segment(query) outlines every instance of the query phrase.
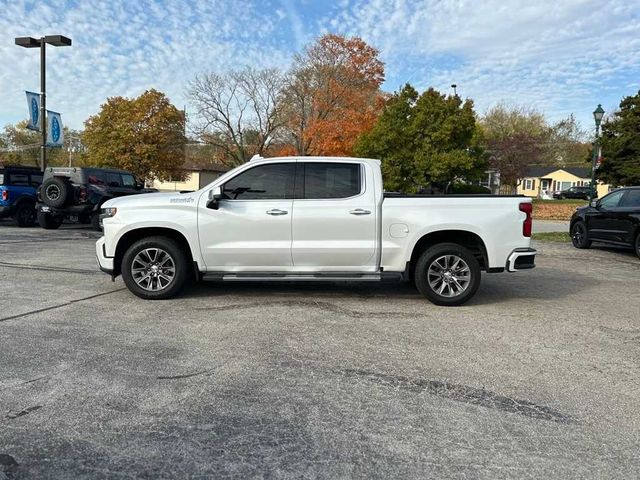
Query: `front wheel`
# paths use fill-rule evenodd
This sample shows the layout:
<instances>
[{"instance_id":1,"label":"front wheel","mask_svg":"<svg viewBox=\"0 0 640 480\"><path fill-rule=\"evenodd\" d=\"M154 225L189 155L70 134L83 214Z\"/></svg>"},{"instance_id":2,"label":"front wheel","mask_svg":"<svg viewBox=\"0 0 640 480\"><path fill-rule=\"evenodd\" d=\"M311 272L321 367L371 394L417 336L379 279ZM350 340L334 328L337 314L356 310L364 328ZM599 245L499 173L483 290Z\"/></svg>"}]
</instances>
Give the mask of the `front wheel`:
<instances>
[{"instance_id":1,"label":"front wheel","mask_svg":"<svg viewBox=\"0 0 640 480\"><path fill-rule=\"evenodd\" d=\"M570 231L572 243L575 248L582 249L588 249L591 245L591 241L589 240L586 225L583 221L576 221L572 226Z\"/></svg>"},{"instance_id":2,"label":"front wheel","mask_svg":"<svg viewBox=\"0 0 640 480\"><path fill-rule=\"evenodd\" d=\"M121 267L122 277L129 290L137 296L144 299L167 299L176 296L184 286L188 278L189 270L189 260L185 251L172 239L165 237L148 237L138 241L128 248L123 257Z\"/></svg>"},{"instance_id":3,"label":"front wheel","mask_svg":"<svg viewBox=\"0 0 640 480\"><path fill-rule=\"evenodd\" d=\"M419 257L415 270L415 283L418 290L434 304L445 306L455 306L462 305L474 296L480 284L481 272L479 263L475 256L466 248L460 245L452 243L442 243L429 248Z\"/></svg>"}]
</instances>

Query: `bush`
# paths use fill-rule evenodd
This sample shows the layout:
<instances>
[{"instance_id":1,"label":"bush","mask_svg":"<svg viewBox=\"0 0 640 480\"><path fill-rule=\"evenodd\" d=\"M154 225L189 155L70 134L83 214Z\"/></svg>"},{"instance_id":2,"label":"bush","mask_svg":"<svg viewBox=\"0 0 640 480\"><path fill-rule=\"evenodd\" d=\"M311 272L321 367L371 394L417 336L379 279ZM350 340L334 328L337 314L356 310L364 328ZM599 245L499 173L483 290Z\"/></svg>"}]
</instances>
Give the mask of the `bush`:
<instances>
[{"instance_id":1,"label":"bush","mask_svg":"<svg viewBox=\"0 0 640 480\"><path fill-rule=\"evenodd\" d=\"M449 193L452 194L490 194L492 193L490 189L479 185L474 185L462 183L455 183L450 186Z\"/></svg>"}]
</instances>

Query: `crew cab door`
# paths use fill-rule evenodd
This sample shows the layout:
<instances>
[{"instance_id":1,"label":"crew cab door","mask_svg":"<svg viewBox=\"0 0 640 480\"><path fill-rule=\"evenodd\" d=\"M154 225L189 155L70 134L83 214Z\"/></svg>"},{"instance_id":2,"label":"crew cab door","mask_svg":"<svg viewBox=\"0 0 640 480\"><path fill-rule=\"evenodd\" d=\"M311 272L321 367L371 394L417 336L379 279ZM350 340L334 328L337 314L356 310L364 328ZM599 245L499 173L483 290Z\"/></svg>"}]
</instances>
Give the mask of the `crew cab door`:
<instances>
[{"instance_id":1,"label":"crew cab door","mask_svg":"<svg viewBox=\"0 0 640 480\"><path fill-rule=\"evenodd\" d=\"M207 207L208 199L207 195L202 195L199 201L198 216L198 231L202 255L208 271L224 270L229 271L278 271L292 266L291 247L291 227L295 171L295 161L260 164L242 171L222 185L223 198L218 202L217 209Z\"/></svg>"},{"instance_id":2,"label":"crew cab door","mask_svg":"<svg viewBox=\"0 0 640 480\"><path fill-rule=\"evenodd\" d=\"M617 242L622 242L626 232L626 228L624 224L624 219L625 215L624 210L619 206L625 191L619 190L609 194L601 199L598 203L596 209L592 209L586 215L587 228L589 237L593 240L601 240Z\"/></svg>"},{"instance_id":3,"label":"crew cab door","mask_svg":"<svg viewBox=\"0 0 640 480\"><path fill-rule=\"evenodd\" d=\"M296 270L321 271L372 271L376 269L377 227L377 214L375 192L371 172L367 172L365 165L357 162L335 161L307 161L299 160L296 182L296 196L293 207L292 244L293 263Z\"/></svg>"}]
</instances>

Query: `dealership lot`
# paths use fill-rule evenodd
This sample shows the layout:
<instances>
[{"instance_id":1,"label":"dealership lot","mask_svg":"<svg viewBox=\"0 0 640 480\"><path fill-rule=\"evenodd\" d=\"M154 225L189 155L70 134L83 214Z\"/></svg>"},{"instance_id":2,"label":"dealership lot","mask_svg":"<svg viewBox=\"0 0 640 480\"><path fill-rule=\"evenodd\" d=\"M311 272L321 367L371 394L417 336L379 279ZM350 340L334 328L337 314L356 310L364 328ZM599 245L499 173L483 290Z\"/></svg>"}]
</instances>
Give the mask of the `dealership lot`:
<instances>
[{"instance_id":1,"label":"dealership lot","mask_svg":"<svg viewBox=\"0 0 640 480\"><path fill-rule=\"evenodd\" d=\"M632 252L601 248L577 251L567 244L539 243L538 268L526 273L485 275L477 296L464 307L446 308L431 306L408 284L236 284L206 283L193 287L177 300L145 303L97 270L93 249L97 233L64 225L62 230L18 229L3 221L0 226L0 460L0 477L15 478L108 478L121 477L176 478L262 477L473 478L634 478L640 476L640 314L640 262Z\"/></svg>"}]
</instances>

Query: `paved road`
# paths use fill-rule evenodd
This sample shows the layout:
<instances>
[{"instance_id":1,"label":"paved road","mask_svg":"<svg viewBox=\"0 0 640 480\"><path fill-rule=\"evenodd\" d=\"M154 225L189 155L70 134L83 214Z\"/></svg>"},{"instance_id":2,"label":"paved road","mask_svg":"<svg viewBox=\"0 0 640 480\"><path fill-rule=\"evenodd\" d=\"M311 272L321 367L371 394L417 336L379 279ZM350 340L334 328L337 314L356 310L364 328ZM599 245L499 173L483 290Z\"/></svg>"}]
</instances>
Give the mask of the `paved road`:
<instances>
[{"instance_id":1,"label":"paved road","mask_svg":"<svg viewBox=\"0 0 640 480\"><path fill-rule=\"evenodd\" d=\"M448 309L429 305L407 284L358 285L206 284L194 287L177 301L142 302L95 269L92 232L71 230L48 232L0 227L0 467L6 478L324 478L638 478L640 474L640 378L637 371L640 358L640 261L629 252L600 249L577 251L564 244L541 244L537 269L524 273L486 275L475 299L464 307Z\"/></svg>"}]
</instances>

